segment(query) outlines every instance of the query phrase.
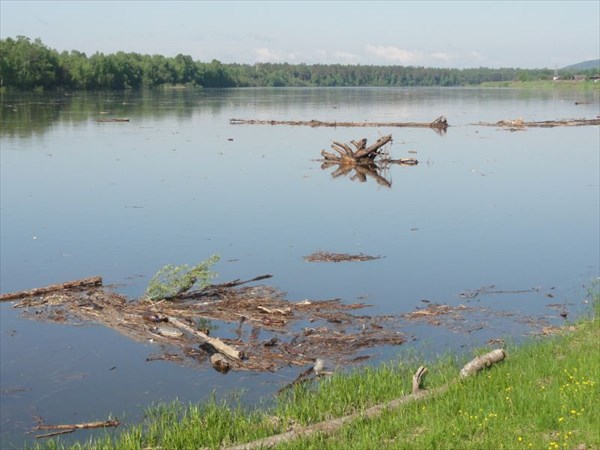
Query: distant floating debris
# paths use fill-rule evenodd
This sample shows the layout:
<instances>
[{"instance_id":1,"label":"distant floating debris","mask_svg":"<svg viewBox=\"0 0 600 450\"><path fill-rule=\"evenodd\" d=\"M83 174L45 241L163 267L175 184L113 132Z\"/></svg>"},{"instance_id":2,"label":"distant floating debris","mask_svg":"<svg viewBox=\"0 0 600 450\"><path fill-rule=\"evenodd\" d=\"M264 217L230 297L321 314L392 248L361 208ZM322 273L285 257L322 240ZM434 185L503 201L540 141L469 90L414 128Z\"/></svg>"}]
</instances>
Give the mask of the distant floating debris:
<instances>
[{"instance_id":1,"label":"distant floating debris","mask_svg":"<svg viewBox=\"0 0 600 450\"><path fill-rule=\"evenodd\" d=\"M95 121L103 123L104 122L128 122L131 120L128 118L99 118Z\"/></svg>"},{"instance_id":2,"label":"distant floating debris","mask_svg":"<svg viewBox=\"0 0 600 450\"><path fill-rule=\"evenodd\" d=\"M230 118L230 124L235 125L278 125L299 126L322 127L404 127L427 128L431 128L445 131L449 126L445 116L441 116L431 122L427 122L423 123L419 122L348 122L309 120L311 121L288 121L266 120L242 119Z\"/></svg>"},{"instance_id":3,"label":"distant floating debris","mask_svg":"<svg viewBox=\"0 0 600 450\"><path fill-rule=\"evenodd\" d=\"M488 126L494 126L512 129L522 129L530 127L536 127L547 128L563 126L595 126L600 125L600 118L590 119L570 119L560 120L538 121L527 122L522 118L518 118L513 120L503 120L493 123L489 123L481 122L475 125Z\"/></svg>"}]
</instances>

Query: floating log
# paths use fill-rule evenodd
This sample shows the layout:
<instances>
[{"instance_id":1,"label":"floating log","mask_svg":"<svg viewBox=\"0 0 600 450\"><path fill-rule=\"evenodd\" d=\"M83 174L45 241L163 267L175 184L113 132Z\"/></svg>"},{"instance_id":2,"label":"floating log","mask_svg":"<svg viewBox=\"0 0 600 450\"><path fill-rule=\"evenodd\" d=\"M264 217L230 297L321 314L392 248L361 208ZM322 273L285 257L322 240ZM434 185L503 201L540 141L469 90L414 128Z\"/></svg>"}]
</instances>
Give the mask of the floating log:
<instances>
[{"instance_id":1,"label":"floating log","mask_svg":"<svg viewBox=\"0 0 600 450\"><path fill-rule=\"evenodd\" d=\"M91 429L111 427L116 427L120 425L120 422L117 420L107 420L105 421L98 421L82 423L72 424L48 425L39 425L34 428L37 430L63 429Z\"/></svg>"},{"instance_id":2,"label":"floating log","mask_svg":"<svg viewBox=\"0 0 600 450\"><path fill-rule=\"evenodd\" d=\"M449 125L445 116L441 116L431 122L347 122L311 120L309 121L288 121L266 120L244 119L238 119L234 118L230 119L230 125L278 125L299 126L322 127L399 127L422 128L432 128L445 130Z\"/></svg>"},{"instance_id":3,"label":"floating log","mask_svg":"<svg viewBox=\"0 0 600 450\"><path fill-rule=\"evenodd\" d=\"M78 429L92 429L112 427L116 427L120 425L119 420L107 420L105 421L100 421L83 423L71 424L49 425L39 425L34 428L34 430L57 430L50 433L34 436L38 439L51 437L64 434L71 433Z\"/></svg>"},{"instance_id":4,"label":"floating log","mask_svg":"<svg viewBox=\"0 0 600 450\"><path fill-rule=\"evenodd\" d=\"M219 352L233 359L238 360L242 359L240 352L217 338L211 337L200 331L196 330L173 317L169 316L167 321L174 326L191 334L201 339L203 343L209 344L212 347Z\"/></svg>"},{"instance_id":5,"label":"floating log","mask_svg":"<svg viewBox=\"0 0 600 450\"><path fill-rule=\"evenodd\" d=\"M98 276L93 277L85 278L52 285L44 287L4 294L0 295L0 301L5 301L18 299L26 297L39 296L61 291L77 289L84 289L94 287L102 286L102 277Z\"/></svg>"}]
</instances>

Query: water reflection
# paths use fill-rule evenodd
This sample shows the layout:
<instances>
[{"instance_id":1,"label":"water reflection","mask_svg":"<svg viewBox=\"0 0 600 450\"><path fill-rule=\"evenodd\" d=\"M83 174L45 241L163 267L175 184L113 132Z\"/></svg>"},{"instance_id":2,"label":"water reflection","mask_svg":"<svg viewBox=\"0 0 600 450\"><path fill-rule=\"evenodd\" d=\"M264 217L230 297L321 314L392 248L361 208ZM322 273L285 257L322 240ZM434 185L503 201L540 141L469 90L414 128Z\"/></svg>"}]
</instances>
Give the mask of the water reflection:
<instances>
[{"instance_id":1,"label":"water reflection","mask_svg":"<svg viewBox=\"0 0 600 450\"><path fill-rule=\"evenodd\" d=\"M247 88L233 89L191 89L138 90L65 93L5 93L0 96L0 136L27 137L44 134L55 123L77 124L98 118L100 113L108 113L113 117L128 117L132 119L173 117L189 119L197 108L212 115L226 109L236 112L244 111L249 108L257 114L257 118L272 119L291 116L294 120L351 120L407 122L430 122L441 114L446 114L451 125L460 124L462 116L483 113L473 121L495 121L508 117L526 116L528 120L554 119L546 115L564 104L593 105L598 103L598 91L521 90L465 88L446 89L440 88ZM515 106L519 108L505 116L486 116L483 108L491 102L496 102L505 109ZM377 110L369 111L364 109L365 104L377 105ZM551 108L537 109L541 101L545 101ZM442 136L446 129L431 128Z\"/></svg>"},{"instance_id":2,"label":"water reflection","mask_svg":"<svg viewBox=\"0 0 600 450\"><path fill-rule=\"evenodd\" d=\"M348 164L338 163L330 161L322 162L321 169L325 170L334 168L331 174L332 178L346 177L353 181L365 183L369 177L374 180L378 185L388 188L392 188L391 171L391 165L413 166L417 165L418 161L412 158L408 158L403 160L387 160L377 163L373 161L367 164Z\"/></svg>"},{"instance_id":3,"label":"water reflection","mask_svg":"<svg viewBox=\"0 0 600 450\"><path fill-rule=\"evenodd\" d=\"M169 116L181 119L190 118L194 109L200 104L211 113L220 112L223 102L205 101L211 95L206 91L198 90L174 91L162 91L158 90L141 94L127 91L119 92L96 92L37 94L32 93L20 94L5 94L0 97L0 136L25 138L44 134L56 123L71 126L110 117L126 117L132 120L144 118L160 119Z\"/></svg>"}]
</instances>

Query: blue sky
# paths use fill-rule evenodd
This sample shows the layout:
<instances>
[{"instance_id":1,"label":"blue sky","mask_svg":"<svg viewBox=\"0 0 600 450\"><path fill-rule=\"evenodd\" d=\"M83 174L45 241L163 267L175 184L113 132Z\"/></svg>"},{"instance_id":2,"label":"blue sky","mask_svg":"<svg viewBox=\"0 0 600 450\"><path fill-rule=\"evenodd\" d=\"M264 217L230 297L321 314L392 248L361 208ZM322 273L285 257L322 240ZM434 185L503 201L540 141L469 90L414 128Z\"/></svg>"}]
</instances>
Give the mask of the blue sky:
<instances>
[{"instance_id":1,"label":"blue sky","mask_svg":"<svg viewBox=\"0 0 600 450\"><path fill-rule=\"evenodd\" d=\"M491 67L554 68L600 57L600 0L580 1L366 1L240 1L52 1L0 0L0 37L5 38L20 35L41 39L46 45L59 51L76 49L90 55L96 52L111 53L121 51L174 56L180 53L191 55L194 60L207 61L217 59L225 63L285 62L294 63L412 65L431 67Z\"/></svg>"}]
</instances>

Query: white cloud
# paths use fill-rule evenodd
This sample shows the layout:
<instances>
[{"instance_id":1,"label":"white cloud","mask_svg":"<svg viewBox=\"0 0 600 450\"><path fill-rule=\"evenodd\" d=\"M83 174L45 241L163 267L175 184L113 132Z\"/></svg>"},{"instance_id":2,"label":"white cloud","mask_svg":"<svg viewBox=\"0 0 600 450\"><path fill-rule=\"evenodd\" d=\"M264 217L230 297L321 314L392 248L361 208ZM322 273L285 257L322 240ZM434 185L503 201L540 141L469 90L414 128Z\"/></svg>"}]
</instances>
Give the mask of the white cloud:
<instances>
[{"instance_id":1,"label":"white cloud","mask_svg":"<svg viewBox=\"0 0 600 450\"><path fill-rule=\"evenodd\" d=\"M326 62L327 60L327 52L324 50L319 49L319 50L316 51L317 59L321 61L322 62Z\"/></svg>"},{"instance_id":2,"label":"white cloud","mask_svg":"<svg viewBox=\"0 0 600 450\"><path fill-rule=\"evenodd\" d=\"M281 55L274 51L270 49L266 48L256 48L252 50L255 53L256 61L264 63L269 62L278 62L282 60Z\"/></svg>"},{"instance_id":3,"label":"white cloud","mask_svg":"<svg viewBox=\"0 0 600 450\"><path fill-rule=\"evenodd\" d=\"M372 54L387 61L397 63L404 65L413 65L423 60L423 54L419 52L407 50L392 46L381 46L367 45L366 50Z\"/></svg>"},{"instance_id":4,"label":"white cloud","mask_svg":"<svg viewBox=\"0 0 600 450\"><path fill-rule=\"evenodd\" d=\"M351 63L355 64L360 62L360 57L359 55L348 52L342 51L336 51L335 55L337 59L346 63Z\"/></svg>"},{"instance_id":5,"label":"white cloud","mask_svg":"<svg viewBox=\"0 0 600 450\"><path fill-rule=\"evenodd\" d=\"M453 59L451 55L447 53L443 52L435 52L430 54L431 58L435 59L436 60L440 60L447 63L451 61Z\"/></svg>"}]
</instances>

